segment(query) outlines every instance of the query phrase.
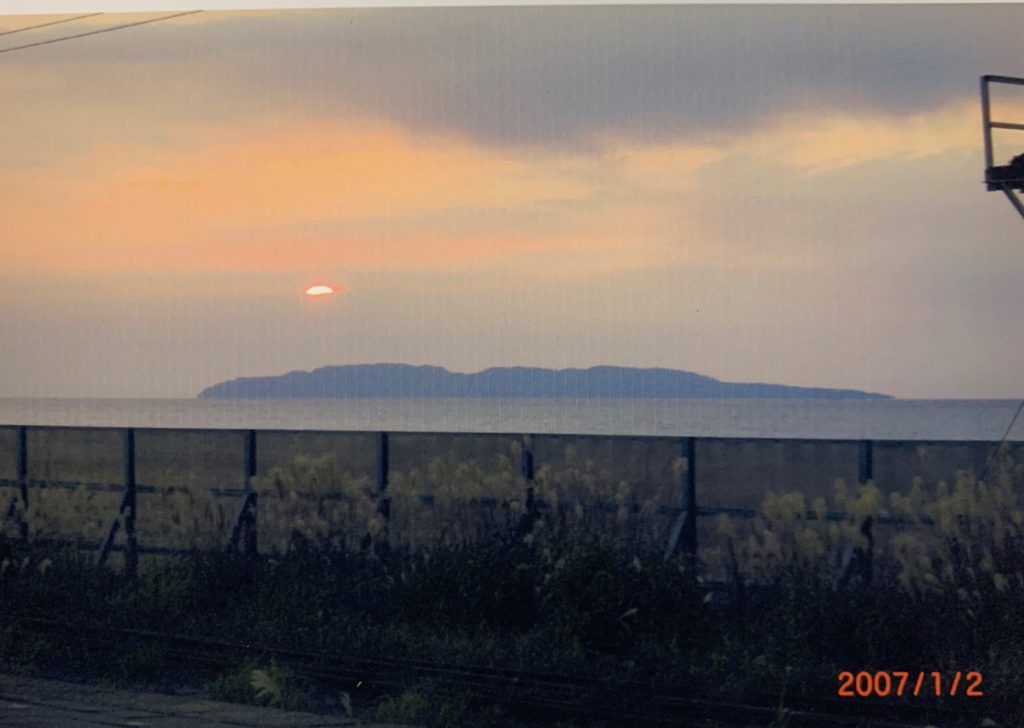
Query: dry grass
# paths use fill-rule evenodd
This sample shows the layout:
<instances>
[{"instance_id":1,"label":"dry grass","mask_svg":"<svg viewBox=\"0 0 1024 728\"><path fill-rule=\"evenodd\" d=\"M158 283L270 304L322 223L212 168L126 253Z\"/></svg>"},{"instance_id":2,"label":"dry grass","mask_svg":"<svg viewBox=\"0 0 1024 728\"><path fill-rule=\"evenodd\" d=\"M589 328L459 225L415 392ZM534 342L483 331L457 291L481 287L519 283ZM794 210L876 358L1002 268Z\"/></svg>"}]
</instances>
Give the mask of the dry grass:
<instances>
[{"instance_id":1,"label":"dry grass","mask_svg":"<svg viewBox=\"0 0 1024 728\"><path fill-rule=\"evenodd\" d=\"M807 498L799 492L767 492L755 520L718 516L714 524L702 523L701 558L708 578L734 578L750 584L770 584L794 570L824 581L839 579L841 557L850 545L862 550L868 547L862 526L867 517L875 520L873 555L878 574L893 578L905 591L918 597L950 590L968 603L989 591L1024 590L1024 508L1019 495L1024 484L1024 468L1004 457L987 483L979 483L969 471L958 472L950 481L927 484L918 477L904 491L885 494L872 483L851 488L838 480L831 498ZM282 439L277 445L287 465L272 468L252 481L259 497L260 550L270 553L287 553L294 539L356 550L369 537L413 550L441 543L469 543L516 528L527 510L527 483L520 472L521 439L491 437L485 455L473 457L460 446L436 456L423 451L406 457L389 477L390 520L385 521L378 506L375 480L366 473L372 439L332 454L329 439L317 440L319 453L284 457L298 444ZM617 461L644 455L639 451L582 447L579 439L563 438L560 449L538 464L532 486L540 509L536 527L562 539L594 531L627 551L664 543L672 519L658 508L677 503L680 477L689 464L669 451L657 453L659 464L638 483L616 472ZM180 467L168 454L161 470L158 458L146 465L144 482L175 487L138 495L137 530L141 545L206 550L223 544L238 501L211 493L209 472ZM28 523L30 539L60 539L98 545L117 511L120 494L79 489L32 488L28 511L17 514ZM108 452L118 443L94 438L75 443L54 441L50 446L102 447L99 458L58 450L38 475L68 478L76 455L92 478L116 471L116 458ZM236 444L233 433L219 433L209 442L183 432L162 441L170 454L188 452L210 457L221 484L226 470L240 471L235 455L213 454L214 449ZM876 525L886 515L908 520L898 527ZM18 536L18 524L8 519L2 528L9 538ZM845 522L825 519L829 511L850 514Z\"/></svg>"}]
</instances>

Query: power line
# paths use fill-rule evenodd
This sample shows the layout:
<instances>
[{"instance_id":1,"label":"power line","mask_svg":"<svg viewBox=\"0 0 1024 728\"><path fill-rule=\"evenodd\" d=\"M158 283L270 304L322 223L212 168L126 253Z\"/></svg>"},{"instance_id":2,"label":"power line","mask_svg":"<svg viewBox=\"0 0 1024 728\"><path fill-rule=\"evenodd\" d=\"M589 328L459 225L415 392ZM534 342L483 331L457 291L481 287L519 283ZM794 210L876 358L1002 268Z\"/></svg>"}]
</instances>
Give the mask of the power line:
<instances>
[{"instance_id":1,"label":"power line","mask_svg":"<svg viewBox=\"0 0 1024 728\"><path fill-rule=\"evenodd\" d=\"M0 49L0 54L7 53L28 48L46 45L63 41L94 35L171 19L199 13L201 10L189 11L115 26L51 39L12 47L10 48Z\"/></svg>"},{"instance_id":2,"label":"power line","mask_svg":"<svg viewBox=\"0 0 1024 728\"><path fill-rule=\"evenodd\" d=\"M0 36L3 36L17 33L51 26L104 14L100 12L96 12L47 22L35 25L15 29L7 31L0 31Z\"/></svg>"}]
</instances>

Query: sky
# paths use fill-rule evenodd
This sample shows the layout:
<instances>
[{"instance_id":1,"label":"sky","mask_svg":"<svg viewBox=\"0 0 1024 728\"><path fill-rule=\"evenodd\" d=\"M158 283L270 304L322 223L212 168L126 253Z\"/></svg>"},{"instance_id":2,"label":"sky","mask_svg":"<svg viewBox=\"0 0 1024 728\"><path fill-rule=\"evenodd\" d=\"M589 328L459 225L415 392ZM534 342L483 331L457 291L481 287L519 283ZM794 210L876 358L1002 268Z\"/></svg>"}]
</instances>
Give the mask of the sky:
<instances>
[{"instance_id":1,"label":"sky","mask_svg":"<svg viewBox=\"0 0 1024 728\"><path fill-rule=\"evenodd\" d=\"M1024 396L1024 223L1004 197L984 190L978 79L984 73L1024 76L1024 5L791 5L358 9L208 12L0 55L0 397L190 397L218 381L347 363L405 362L473 372L491 366L585 367L601 364L687 369L727 380L866 389L908 398L1010 398ZM161 15L102 15L18 34L1 34L57 17L0 16L0 49ZM1024 92L997 90L994 116L1024 123ZM1024 152L1024 132L998 136L997 160ZM312 300L303 290L325 281L347 290Z\"/></svg>"}]
</instances>

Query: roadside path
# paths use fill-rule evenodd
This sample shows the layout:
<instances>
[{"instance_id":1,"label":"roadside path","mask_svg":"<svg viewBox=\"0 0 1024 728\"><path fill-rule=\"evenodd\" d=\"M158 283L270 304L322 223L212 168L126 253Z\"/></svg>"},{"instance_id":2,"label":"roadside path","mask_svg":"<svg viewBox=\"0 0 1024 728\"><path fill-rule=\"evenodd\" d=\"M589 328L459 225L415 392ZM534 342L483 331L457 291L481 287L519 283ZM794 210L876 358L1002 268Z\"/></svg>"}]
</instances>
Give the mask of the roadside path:
<instances>
[{"instance_id":1,"label":"roadside path","mask_svg":"<svg viewBox=\"0 0 1024 728\"><path fill-rule=\"evenodd\" d=\"M188 697L106 688L51 680L0 675L0 726L7 728L105 728L111 727L166 728L401 728L393 725L369 724L358 720L215 701Z\"/></svg>"}]
</instances>

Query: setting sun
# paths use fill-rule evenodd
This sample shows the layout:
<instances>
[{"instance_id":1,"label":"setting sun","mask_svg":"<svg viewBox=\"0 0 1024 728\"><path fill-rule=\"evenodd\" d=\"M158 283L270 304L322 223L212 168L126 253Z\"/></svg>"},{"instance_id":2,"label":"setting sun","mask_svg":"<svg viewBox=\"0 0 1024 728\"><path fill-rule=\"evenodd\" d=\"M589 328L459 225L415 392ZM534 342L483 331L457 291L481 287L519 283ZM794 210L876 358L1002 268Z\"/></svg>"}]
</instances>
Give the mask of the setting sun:
<instances>
[{"instance_id":1,"label":"setting sun","mask_svg":"<svg viewBox=\"0 0 1024 728\"><path fill-rule=\"evenodd\" d=\"M347 290L345 286L322 284L315 284L306 289L305 294L312 297L323 297L332 295Z\"/></svg>"}]
</instances>

